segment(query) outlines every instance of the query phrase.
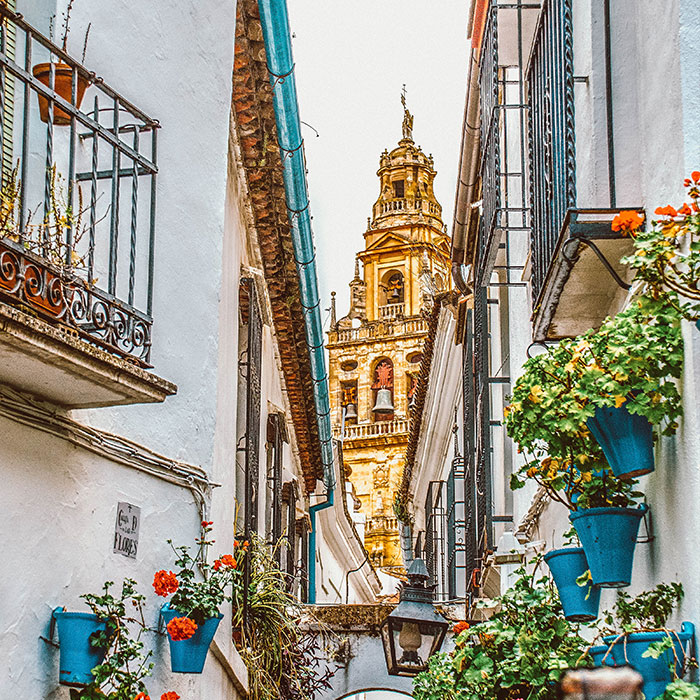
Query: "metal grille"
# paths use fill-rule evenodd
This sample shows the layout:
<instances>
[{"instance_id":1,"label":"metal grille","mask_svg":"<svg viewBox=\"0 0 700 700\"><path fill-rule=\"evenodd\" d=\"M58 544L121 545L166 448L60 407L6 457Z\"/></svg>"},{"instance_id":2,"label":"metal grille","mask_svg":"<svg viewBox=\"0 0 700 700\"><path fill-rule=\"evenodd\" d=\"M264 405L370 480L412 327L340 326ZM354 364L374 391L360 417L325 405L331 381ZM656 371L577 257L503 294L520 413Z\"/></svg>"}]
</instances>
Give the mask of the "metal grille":
<instances>
[{"instance_id":1,"label":"metal grille","mask_svg":"<svg viewBox=\"0 0 700 700\"><path fill-rule=\"evenodd\" d=\"M492 547L492 485L491 462L490 405L489 370L489 333L487 289L483 287L476 290L474 297L474 408L473 420L476 429L475 440L475 485L476 519L475 526L477 559L480 569L484 551Z\"/></svg>"},{"instance_id":2,"label":"metal grille","mask_svg":"<svg viewBox=\"0 0 700 700\"><path fill-rule=\"evenodd\" d=\"M531 238L533 303L539 297L567 210L576 204L574 96L572 0L544 0L527 75L529 92L530 198L532 205L532 229Z\"/></svg>"},{"instance_id":3,"label":"metal grille","mask_svg":"<svg viewBox=\"0 0 700 700\"><path fill-rule=\"evenodd\" d=\"M448 598L452 600L464 597L467 580L467 561L466 556L467 546L466 497L467 489L465 462L461 456L456 456L453 462L447 483L447 544Z\"/></svg>"},{"instance_id":4,"label":"metal grille","mask_svg":"<svg viewBox=\"0 0 700 700\"><path fill-rule=\"evenodd\" d=\"M253 278L245 278L241 281L245 291L243 296L246 307L247 343L244 360L246 388L245 396L246 406L246 414L244 444L245 458L245 494L244 513L246 538L258 531L259 444L260 440L261 366L262 334L262 321L256 294L255 284Z\"/></svg>"},{"instance_id":5,"label":"metal grille","mask_svg":"<svg viewBox=\"0 0 700 700\"><path fill-rule=\"evenodd\" d=\"M426 564L434 589L434 593L437 600L446 600L448 595L447 578L447 522L446 481L430 481L425 504L425 531L424 554Z\"/></svg>"},{"instance_id":6,"label":"metal grille","mask_svg":"<svg viewBox=\"0 0 700 700\"><path fill-rule=\"evenodd\" d=\"M0 150L3 172L3 209L8 214L0 232L0 298L10 303L21 303L46 320L72 329L86 340L146 366L150 362L153 285L156 185L156 136L159 125L24 21L21 16L0 3Z\"/></svg>"},{"instance_id":7,"label":"metal grille","mask_svg":"<svg viewBox=\"0 0 700 700\"><path fill-rule=\"evenodd\" d=\"M267 435L268 444L271 451L268 475L268 482L270 506L270 525L269 540L273 548L275 559L280 566L282 562L282 553L280 540L283 534L282 512L283 514L282 473L283 421L282 415L274 413L268 416Z\"/></svg>"},{"instance_id":8,"label":"metal grille","mask_svg":"<svg viewBox=\"0 0 700 700\"><path fill-rule=\"evenodd\" d=\"M466 332L463 345L463 402L464 418L463 423L464 431L463 442L464 446L465 486L464 498L465 522L466 596L470 597L472 593L474 573L480 566L480 558L478 547L476 484L476 466L475 425L476 408L474 374L475 349L474 344L474 310L467 310Z\"/></svg>"}]
</instances>

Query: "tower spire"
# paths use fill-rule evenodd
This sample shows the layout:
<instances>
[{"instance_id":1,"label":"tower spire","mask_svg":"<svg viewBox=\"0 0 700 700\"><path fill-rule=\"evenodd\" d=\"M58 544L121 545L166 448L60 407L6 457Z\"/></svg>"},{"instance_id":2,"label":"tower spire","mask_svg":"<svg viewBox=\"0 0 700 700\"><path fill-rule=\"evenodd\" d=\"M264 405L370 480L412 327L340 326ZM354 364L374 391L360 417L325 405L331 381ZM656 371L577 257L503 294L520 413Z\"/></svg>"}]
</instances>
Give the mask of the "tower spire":
<instances>
[{"instance_id":1,"label":"tower spire","mask_svg":"<svg viewBox=\"0 0 700 700\"><path fill-rule=\"evenodd\" d=\"M401 102L404 109L404 114L402 126L402 130L403 138L406 139L412 140L413 116L408 109L406 105L406 85L403 83L401 95Z\"/></svg>"}]
</instances>

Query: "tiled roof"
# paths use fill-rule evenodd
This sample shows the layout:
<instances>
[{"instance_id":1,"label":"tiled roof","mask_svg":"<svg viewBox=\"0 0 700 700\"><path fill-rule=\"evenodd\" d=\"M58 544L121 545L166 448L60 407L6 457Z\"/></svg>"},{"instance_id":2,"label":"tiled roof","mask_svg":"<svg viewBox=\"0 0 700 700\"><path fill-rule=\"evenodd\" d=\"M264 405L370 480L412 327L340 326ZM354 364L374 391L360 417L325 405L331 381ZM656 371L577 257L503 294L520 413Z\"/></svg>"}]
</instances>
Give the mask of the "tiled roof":
<instances>
[{"instance_id":1,"label":"tiled roof","mask_svg":"<svg viewBox=\"0 0 700 700\"><path fill-rule=\"evenodd\" d=\"M322 478L321 449L316 418L310 360L306 342L299 284L287 211L271 89L268 74L257 0L240 0L237 6L233 83L233 106L241 150L242 162L246 175L267 287L272 309L273 322L288 395L306 489L310 494L315 488L317 479Z\"/></svg>"}]
</instances>

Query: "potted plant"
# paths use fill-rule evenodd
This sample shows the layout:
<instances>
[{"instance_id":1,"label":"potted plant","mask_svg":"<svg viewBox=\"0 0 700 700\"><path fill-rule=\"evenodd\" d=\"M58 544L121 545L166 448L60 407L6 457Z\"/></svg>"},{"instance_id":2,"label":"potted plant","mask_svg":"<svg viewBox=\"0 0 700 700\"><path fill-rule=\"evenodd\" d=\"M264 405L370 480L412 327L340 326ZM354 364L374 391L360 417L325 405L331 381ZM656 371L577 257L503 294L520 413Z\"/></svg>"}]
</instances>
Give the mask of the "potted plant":
<instances>
[{"instance_id":1,"label":"potted plant","mask_svg":"<svg viewBox=\"0 0 700 700\"><path fill-rule=\"evenodd\" d=\"M658 696L663 700L700 700L700 685L679 679L673 681L667 685L662 695Z\"/></svg>"},{"instance_id":2,"label":"potted plant","mask_svg":"<svg viewBox=\"0 0 700 700\"><path fill-rule=\"evenodd\" d=\"M600 629L608 654L612 656L615 665L631 665L642 675L644 682L643 693L650 700L662 694L670 682L682 677L690 660L687 649L694 636L694 625L689 622L683 622L680 632L666 628L667 620L683 598L683 586L679 583L662 583L650 591L646 591L634 597L620 591L613 610L603 614Z\"/></svg>"},{"instance_id":3,"label":"potted plant","mask_svg":"<svg viewBox=\"0 0 700 700\"><path fill-rule=\"evenodd\" d=\"M547 552L543 557L549 568L557 588L564 613L566 619L573 622L584 622L591 621L597 618L601 591L598 586L593 585L588 564L584 550L581 546L571 546L575 541L578 545L578 538L575 531L572 527L565 535L565 547Z\"/></svg>"},{"instance_id":4,"label":"potted plant","mask_svg":"<svg viewBox=\"0 0 700 700\"><path fill-rule=\"evenodd\" d=\"M683 183L688 192L690 203L685 202L678 208L669 205L657 208L654 213L661 218L653 222L648 230L642 229L642 221L625 216L629 212L621 212L617 227L634 238L634 254L622 260L636 270L636 277L644 280L653 290L657 297L676 309L683 317L700 327L700 171L694 171Z\"/></svg>"},{"instance_id":5,"label":"potted plant","mask_svg":"<svg viewBox=\"0 0 700 700\"><path fill-rule=\"evenodd\" d=\"M102 594L86 594L81 596L92 610L92 614L82 614L85 621L89 617L95 628L86 639L81 633L82 644L97 651L93 654L82 652L84 656L91 656L95 663L87 676L83 676L79 685L86 686L79 689L71 688L70 695L71 700L147 700L149 696L144 680L152 672L151 651L144 653L144 644L141 640L142 633L147 629L143 615L144 596L136 592L136 583L131 579L124 579L120 594L114 595L110 592L113 582L105 582ZM61 626L71 625L76 618L58 618L59 638L61 645L61 668L63 673L63 647L68 638L62 636ZM180 696L171 690L161 695L161 700L178 700ZM73 644L73 653L79 654L77 648ZM78 613L63 613L70 616ZM63 676L60 682L65 683Z\"/></svg>"},{"instance_id":6,"label":"potted plant","mask_svg":"<svg viewBox=\"0 0 700 700\"><path fill-rule=\"evenodd\" d=\"M207 549L214 541L208 539L213 523L205 520L201 525L203 534L196 540L197 550L193 557L190 553L190 547L186 545L174 547L171 540L167 540L176 556L177 574L163 569L155 574L153 584L156 594L165 597L172 596L169 602L162 606L161 615L165 622L169 641L172 671L178 673L202 673L209 647L223 616L219 609L224 601L231 601L235 591L243 587L243 563L249 543L236 541L233 553L224 555L212 562L207 561Z\"/></svg>"},{"instance_id":7,"label":"potted plant","mask_svg":"<svg viewBox=\"0 0 700 700\"><path fill-rule=\"evenodd\" d=\"M626 309L611 318L607 318L597 330L592 330L576 339L575 353L566 368L573 374L576 399L583 402L592 413L586 420L587 426L600 445L615 475L624 479L638 476L654 471L654 459L652 425L659 425L663 435L674 434L682 411L681 400L676 384L683 367L683 344L680 327L680 316L676 308L649 294L643 294Z\"/></svg>"},{"instance_id":8,"label":"potted plant","mask_svg":"<svg viewBox=\"0 0 700 700\"><path fill-rule=\"evenodd\" d=\"M496 600L497 610L488 621L473 625L460 633L456 639L454 651L435 654L430 658L428 671L418 675L414 682L413 697L422 700L481 698L485 700L505 700L511 698L550 700L557 698L557 683L568 668L592 666L592 661L586 653L588 644L578 633L577 627L564 619L557 595L546 578L536 580L521 568L514 586Z\"/></svg>"},{"instance_id":9,"label":"potted plant","mask_svg":"<svg viewBox=\"0 0 700 700\"><path fill-rule=\"evenodd\" d=\"M72 66L60 60L52 60L48 62L36 64L32 70L34 77L46 86L53 89L61 98L72 104L73 86L73 76L75 70L76 82L76 98L74 106L79 109L89 82L89 75L85 69ZM69 0L67 8L64 14L63 30L61 42L61 48L64 54L67 50L67 41L70 29L70 17L74 0ZM53 125L69 125L72 117L64 110L54 104L52 119ZM49 99L37 93L41 121L49 123ZM82 61L84 63L90 26L88 24L83 47Z\"/></svg>"},{"instance_id":10,"label":"potted plant","mask_svg":"<svg viewBox=\"0 0 700 700\"><path fill-rule=\"evenodd\" d=\"M635 490L636 479L622 480L613 474L598 443L593 437L586 422L594 413L594 405L577 390L578 373L574 362L584 349L579 338L563 341L545 353L532 357L525 363L524 372L515 385L510 404L505 410L505 420L508 433L516 442L526 458L522 467L511 476L511 489L522 488L528 480L533 480L546 490L552 499L563 504L571 511L570 518L580 540L595 585L605 587L629 586L637 531L647 506L635 506L643 494Z\"/></svg>"}]
</instances>

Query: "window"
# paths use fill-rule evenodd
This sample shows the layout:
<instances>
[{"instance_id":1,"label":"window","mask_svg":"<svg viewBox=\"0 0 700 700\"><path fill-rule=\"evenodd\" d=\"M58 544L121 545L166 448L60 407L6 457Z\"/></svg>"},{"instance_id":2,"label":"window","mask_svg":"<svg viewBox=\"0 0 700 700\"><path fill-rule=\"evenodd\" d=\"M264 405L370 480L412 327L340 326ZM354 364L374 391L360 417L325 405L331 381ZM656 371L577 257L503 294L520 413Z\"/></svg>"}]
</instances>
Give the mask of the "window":
<instances>
[{"instance_id":1,"label":"window","mask_svg":"<svg viewBox=\"0 0 700 700\"><path fill-rule=\"evenodd\" d=\"M392 182L392 184L394 191L394 198L404 198L405 194L404 185L404 180L397 180Z\"/></svg>"}]
</instances>

